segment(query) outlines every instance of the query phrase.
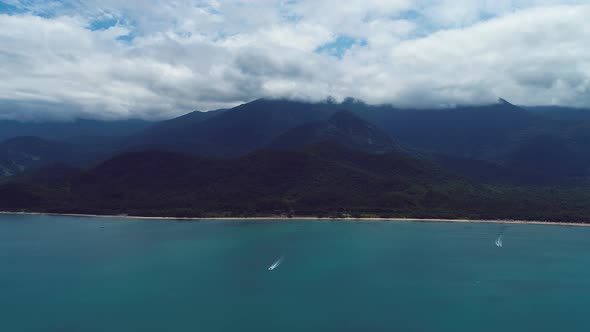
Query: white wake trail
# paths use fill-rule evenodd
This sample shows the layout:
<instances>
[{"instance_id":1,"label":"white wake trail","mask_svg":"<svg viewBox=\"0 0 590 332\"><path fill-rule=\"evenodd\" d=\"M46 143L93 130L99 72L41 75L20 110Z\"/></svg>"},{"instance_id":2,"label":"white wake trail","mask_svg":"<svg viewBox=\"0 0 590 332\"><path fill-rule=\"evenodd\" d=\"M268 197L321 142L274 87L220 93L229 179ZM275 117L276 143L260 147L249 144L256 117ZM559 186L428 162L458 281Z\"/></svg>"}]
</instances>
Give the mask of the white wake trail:
<instances>
[{"instance_id":1,"label":"white wake trail","mask_svg":"<svg viewBox=\"0 0 590 332\"><path fill-rule=\"evenodd\" d=\"M504 246L503 245L502 235L500 235L495 241L495 245L500 248Z\"/></svg>"},{"instance_id":2,"label":"white wake trail","mask_svg":"<svg viewBox=\"0 0 590 332\"><path fill-rule=\"evenodd\" d=\"M282 262L284 257L282 256L274 262L273 263L268 269L270 271L275 270Z\"/></svg>"}]
</instances>

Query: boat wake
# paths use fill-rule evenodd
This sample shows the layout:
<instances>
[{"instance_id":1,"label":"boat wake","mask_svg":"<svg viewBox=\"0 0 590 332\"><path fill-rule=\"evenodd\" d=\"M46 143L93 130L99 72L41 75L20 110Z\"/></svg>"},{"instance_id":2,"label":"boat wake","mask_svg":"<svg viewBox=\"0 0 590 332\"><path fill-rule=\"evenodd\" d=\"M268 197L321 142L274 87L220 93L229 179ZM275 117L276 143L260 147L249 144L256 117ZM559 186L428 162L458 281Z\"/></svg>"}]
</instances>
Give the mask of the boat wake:
<instances>
[{"instance_id":1,"label":"boat wake","mask_svg":"<svg viewBox=\"0 0 590 332\"><path fill-rule=\"evenodd\" d=\"M500 248L503 247L502 235L500 235L495 241L495 245Z\"/></svg>"},{"instance_id":2,"label":"boat wake","mask_svg":"<svg viewBox=\"0 0 590 332\"><path fill-rule=\"evenodd\" d=\"M282 262L284 257L282 256L274 262L273 263L271 266L269 266L268 270L271 271L275 270Z\"/></svg>"}]
</instances>

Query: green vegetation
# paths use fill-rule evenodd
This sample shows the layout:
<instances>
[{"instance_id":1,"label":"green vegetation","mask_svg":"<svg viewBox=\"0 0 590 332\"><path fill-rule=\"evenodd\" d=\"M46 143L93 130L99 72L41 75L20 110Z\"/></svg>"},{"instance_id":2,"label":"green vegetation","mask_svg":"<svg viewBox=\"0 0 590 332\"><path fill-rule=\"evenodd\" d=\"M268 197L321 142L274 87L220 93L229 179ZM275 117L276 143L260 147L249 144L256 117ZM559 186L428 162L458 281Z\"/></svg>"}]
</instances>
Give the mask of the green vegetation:
<instances>
[{"instance_id":1,"label":"green vegetation","mask_svg":"<svg viewBox=\"0 0 590 332\"><path fill-rule=\"evenodd\" d=\"M456 176L448 174L429 162L413 158L401 153L373 154L344 148L332 142L324 142L296 151L282 151L262 150L238 159L220 160L198 158L162 151L148 151L123 154L81 174L74 170L57 175L55 170L37 172L33 180L25 180L0 186L0 209L17 211L22 210L61 213L116 214L187 217L287 215L291 216L352 217L374 216L383 217L501 219L543 220L569 222L585 222L590 212L590 192L586 189L562 189L480 185Z\"/></svg>"},{"instance_id":2,"label":"green vegetation","mask_svg":"<svg viewBox=\"0 0 590 332\"><path fill-rule=\"evenodd\" d=\"M40 137L12 137L0 143L0 209L72 213L121 214L191 217L206 216L261 216L265 215L351 217L374 216L389 217L501 219L518 219L587 222L590 211L590 113L583 110L540 108L527 110L502 100L493 105L431 110L402 110L387 106L372 106L350 99L342 103L310 103L281 100L258 100L230 109L206 113L194 112L178 118L153 124L131 121L116 123L77 121L67 124L23 124L0 122L3 134L36 135ZM100 133L112 133L114 138L101 137Z\"/></svg>"}]
</instances>

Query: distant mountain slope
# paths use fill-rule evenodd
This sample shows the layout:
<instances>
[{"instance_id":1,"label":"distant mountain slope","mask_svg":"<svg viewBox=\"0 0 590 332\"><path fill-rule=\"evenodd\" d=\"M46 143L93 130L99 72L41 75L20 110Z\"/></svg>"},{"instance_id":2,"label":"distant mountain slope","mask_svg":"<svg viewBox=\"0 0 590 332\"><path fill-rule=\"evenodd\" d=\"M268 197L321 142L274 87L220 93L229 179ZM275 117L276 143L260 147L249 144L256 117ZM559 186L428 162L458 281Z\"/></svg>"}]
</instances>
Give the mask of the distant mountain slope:
<instances>
[{"instance_id":1,"label":"distant mountain slope","mask_svg":"<svg viewBox=\"0 0 590 332\"><path fill-rule=\"evenodd\" d=\"M560 115L561 109L529 111L511 104L503 100L496 104L470 107L458 107L454 109L430 110L399 110L383 107L375 107L356 105L356 113L377 125L392 137L410 150L419 151L422 156L429 156L449 170L481 181L518 184L552 184L575 183L579 178L590 176L590 159L586 151L590 151L590 124L584 120L587 115L580 110L573 111L569 114Z\"/></svg>"},{"instance_id":2,"label":"distant mountain slope","mask_svg":"<svg viewBox=\"0 0 590 332\"><path fill-rule=\"evenodd\" d=\"M28 170L41 167L56 162L69 162L75 160L76 149L73 145L62 142L46 140L35 137L19 137L0 142L0 177L18 175Z\"/></svg>"},{"instance_id":3,"label":"distant mountain slope","mask_svg":"<svg viewBox=\"0 0 590 332\"><path fill-rule=\"evenodd\" d=\"M372 106L351 99L341 103L311 103L281 100L257 100L222 112L218 112L212 117L204 119L202 114L196 113L160 123L138 134L132 145L139 146L153 146L196 155L226 157L233 157L246 154L270 144L279 136L294 128L304 125L298 132L290 133L293 138L282 137L283 143L290 145L303 145L307 142L295 143L295 136L307 137L327 135L326 129L309 123L326 121L337 111L348 111L353 113L372 124L397 142L411 149L473 159L492 160L499 155L506 153L513 144L515 137L526 131L540 129L552 131L561 130L571 124L558 123L540 114L528 111L502 100L496 104L491 105L424 110L402 110L387 106Z\"/></svg>"},{"instance_id":4,"label":"distant mountain slope","mask_svg":"<svg viewBox=\"0 0 590 332\"><path fill-rule=\"evenodd\" d=\"M98 138L112 138L130 135L145 129L154 123L141 120L99 121L101 120L80 120L82 119L69 122L23 122L4 120L0 120L0 141L15 137L30 136L53 140L69 140L80 141L81 138L93 138L93 142Z\"/></svg>"},{"instance_id":5,"label":"distant mountain slope","mask_svg":"<svg viewBox=\"0 0 590 332\"><path fill-rule=\"evenodd\" d=\"M233 157L246 154L266 145L281 133L307 122L327 119L334 111L325 104L315 104L300 102L277 100L257 100L222 112L206 120L188 124L183 121L173 121L168 128L169 135L155 134L148 131L141 134L141 139L134 142L135 145L144 146L155 146L189 154L206 156Z\"/></svg>"},{"instance_id":6,"label":"distant mountain slope","mask_svg":"<svg viewBox=\"0 0 590 332\"><path fill-rule=\"evenodd\" d=\"M538 115L526 111L505 101L496 104L470 107L459 107L451 109L423 110L402 110L388 109L373 110L369 107L356 113L369 121L378 125L392 137L397 140L417 149L456 156L480 159L486 159L494 155L508 144L513 136L525 130L535 127L551 125L550 121Z\"/></svg>"},{"instance_id":7,"label":"distant mountain slope","mask_svg":"<svg viewBox=\"0 0 590 332\"><path fill-rule=\"evenodd\" d=\"M201 122L205 121L227 111L226 109L205 112L199 111L194 111L179 117L155 123L146 129L129 136L126 145L158 144L163 141L167 141L167 137L176 136L180 132L187 130Z\"/></svg>"},{"instance_id":8,"label":"distant mountain slope","mask_svg":"<svg viewBox=\"0 0 590 332\"><path fill-rule=\"evenodd\" d=\"M375 153L384 153L399 150L401 149L394 144L390 137L374 125L364 120L353 113L346 111L338 111L325 121L310 122L291 129L275 138L268 147L275 149L298 149L310 144L314 144L326 141L333 141L343 146L354 149Z\"/></svg>"},{"instance_id":9,"label":"distant mountain slope","mask_svg":"<svg viewBox=\"0 0 590 332\"><path fill-rule=\"evenodd\" d=\"M105 150L103 146L88 144L75 144L61 141L44 139L36 137L16 137L0 142L0 178L6 177L19 176L37 169L56 164L61 164L65 167L85 167L106 158L110 157L110 150Z\"/></svg>"},{"instance_id":10,"label":"distant mountain slope","mask_svg":"<svg viewBox=\"0 0 590 332\"><path fill-rule=\"evenodd\" d=\"M388 106L371 106L349 98L342 103L311 103L282 100L257 100L231 109L206 114L195 112L179 118L159 123L135 136L129 144L121 144L127 150L139 150L151 147L195 155L230 158L244 155L266 146L277 148L296 148L325 140L334 140L346 146L374 152L391 150L384 136L388 136L407 150L441 163L450 171L491 182L531 184L567 183L588 175L590 163L585 156L590 148L589 125L583 121L545 116L547 112L529 111L503 100L491 105L459 107L449 109L403 110ZM568 167L538 167L540 163L547 164L546 158L533 151L541 148L535 141L538 137L549 137L560 142L552 147L552 153L560 153L554 149L559 144L568 152L561 162L572 161ZM357 117L347 116L340 127L328 119L340 111L355 113ZM372 140L378 144L362 144ZM364 132L362 128L371 128Z\"/></svg>"},{"instance_id":11,"label":"distant mountain slope","mask_svg":"<svg viewBox=\"0 0 590 332\"><path fill-rule=\"evenodd\" d=\"M509 168L517 170L523 174L528 174L529 177L536 177L540 180L558 182L563 178L572 178L590 176L590 145L586 145L584 151L576 151L571 143L565 138L557 135L539 134L526 139L514 149L504 156L505 163Z\"/></svg>"},{"instance_id":12,"label":"distant mountain slope","mask_svg":"<svg viewBox=\"0 0 590 332\"><path fill-rule=\"evenodd\" d=\"M91 160L104 160L118 153L154 148L205 157L235 158L269 146L276 149L298 149L309 144L330 140L350 148L379 153L398 150L397 144L414 155L438 162L450 171L468 176L473 179L514 184L575 184L581 179L590 179L590 124L584 111L559 108L535 108L531 111L502 100L492 105L423 110L401 110L388 105L372 106L350 99L340 103L331 102L315 103L281 100L257 100L226 110L207 112L193 112L181 117L157 123L137 121L122 121L108 122L81 120L70 123L25 124L0 121L0 136L39 134L39 138L53 141L62 139L75 145L78 153L93 154ZM13 147L0 163L0 174L13 174L23 168L46 165L26 158L30 151ZM58 157L47 155L42 159L74 165L71 159Z\"/></svg>"},{"instance_id":13,"label":"distant mountain slope","mask_svg":"<svg viewBox=\"0 0 590 332\"><path fill-rule=\"evenodd\" d=\"M554 106L523 106L523 108L531 112L553 119L563 121L577 121L590 122L590 109L586 108L577 108Z\"/></svg>"}]
</instances>

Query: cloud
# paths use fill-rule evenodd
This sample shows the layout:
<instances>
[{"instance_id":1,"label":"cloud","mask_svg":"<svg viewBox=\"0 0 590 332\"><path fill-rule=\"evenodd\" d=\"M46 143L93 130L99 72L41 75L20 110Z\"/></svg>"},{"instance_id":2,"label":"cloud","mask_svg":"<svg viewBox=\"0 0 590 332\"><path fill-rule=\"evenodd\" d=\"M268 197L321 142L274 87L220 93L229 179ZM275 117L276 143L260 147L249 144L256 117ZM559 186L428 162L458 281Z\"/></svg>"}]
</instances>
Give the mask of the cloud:
<instances>
[{"instance_id":1,"label":"cloud","mask_svg":"<svg viewBox=\"0 0 590 332\"><path fill-rule=\"evenodd\" d=\"M391 103L404 107L444 107L460 104L481 104L494 102L499 96L520 104L553 104L590 107L590 20L590 4L585 1L547 1L517 0L479 1L435 0L407 1L350 0L346 5L334 0L311 1L235 0L165 2L156 0L57 2L11 0L0 11L0 118L38 119L47 118L167 118L196 109L205 110L230 106L261 97L282 97L319 100L329 95L341 99L351 95L371 103Z\"/></svg>"}]
</instances>

